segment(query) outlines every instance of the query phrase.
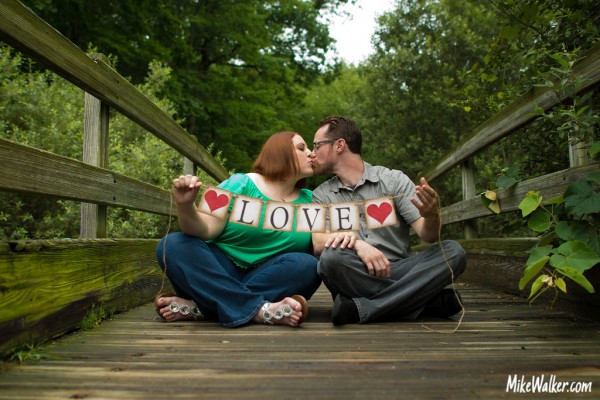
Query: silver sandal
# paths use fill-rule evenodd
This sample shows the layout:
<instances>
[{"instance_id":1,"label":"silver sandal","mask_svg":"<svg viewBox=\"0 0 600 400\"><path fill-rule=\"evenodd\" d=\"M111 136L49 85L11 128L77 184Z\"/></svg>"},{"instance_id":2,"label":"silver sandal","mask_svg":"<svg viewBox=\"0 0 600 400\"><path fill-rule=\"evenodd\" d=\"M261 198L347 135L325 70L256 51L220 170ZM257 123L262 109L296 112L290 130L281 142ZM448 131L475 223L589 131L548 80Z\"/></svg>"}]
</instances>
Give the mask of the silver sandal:
<instances>
[{"instance_id":1,"label":"silver sandal","mask_svg":"<svg viewBox=\"0 0 600 400\"><path fill-rule=\"evenodd\" d=\"M171 312L176 313L180 313L187 316L191 313L195 320L201 320L205 318L202 313L194 301L192 301L192 305L191 307L184 304L179 304L175 302L171 302L168 306Z\"/></svg>"},{"instance_id":2,"label":"silver sandal","mask_svg":"<svg viewBox=\"0 0 600 400\"><path fill-rule=\"evenodd\" d=\"M273 325L274 323L272 319L280 320L285 317L292 315L293 311L290 305L286 304L282 307L278 308L272 313L269 309L272 303L266 302L262 307L262 316L265 324L269 325Z\"/></svg>"}]
</instances>

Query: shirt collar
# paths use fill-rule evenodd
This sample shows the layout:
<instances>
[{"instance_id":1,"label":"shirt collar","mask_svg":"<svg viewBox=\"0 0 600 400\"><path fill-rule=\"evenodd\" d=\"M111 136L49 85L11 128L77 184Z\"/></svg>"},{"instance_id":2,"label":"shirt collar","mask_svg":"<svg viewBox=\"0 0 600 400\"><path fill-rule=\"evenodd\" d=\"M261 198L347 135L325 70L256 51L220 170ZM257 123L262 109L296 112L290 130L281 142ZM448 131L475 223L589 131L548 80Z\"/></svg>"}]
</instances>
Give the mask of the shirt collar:
<instances>
[{"instance_id":1,"label":"shirt collar","mask_svg":"<svg viewBox=\"0 0 600 400\"><path fill-rule=\"evenodd\" d=\"M379 182L379 177L375 170L373 166L368 163L363 161L364 167L363 175L361 179L354 188L350 188L344 185L337 175L335 178L335 184L334 190L337 194L341 189L350 190L354 190L363 185L366 181L375 182Z\"/></svg>"}]
</instances>

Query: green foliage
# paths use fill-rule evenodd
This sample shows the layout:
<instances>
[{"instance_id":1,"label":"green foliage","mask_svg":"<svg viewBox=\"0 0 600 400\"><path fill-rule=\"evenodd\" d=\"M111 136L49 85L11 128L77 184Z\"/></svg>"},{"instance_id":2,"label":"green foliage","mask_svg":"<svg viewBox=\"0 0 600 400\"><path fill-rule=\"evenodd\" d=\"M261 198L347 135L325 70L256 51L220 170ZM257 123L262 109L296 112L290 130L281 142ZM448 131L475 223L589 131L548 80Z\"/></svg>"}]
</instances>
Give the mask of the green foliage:
<instances>
[{"instance_id":1,"label":"green foliage","mask_svg":"<svg viewBox=\"0 0 600 400\"><path fill-rule=\"evenodd\" d=\"M172 69L171 78L161 89L162 94L175 104L176 114L186 128L205 146L213 144L228 157L227 168L247 172L267 136L279 130L292 129L294 108L301 104L305 90L326 69L325 55L332 45L326 22L319 14L332 11L350 0L226 0L180 1L160 0L149 2L111 0L90 2L85 0L25 0L25 4L82 49L91 43L102 53L115 55L118 60L117 70L137 83L143 82L152 60L159 60Z\"/></svg>"},{"instance_id":2,"label":"green foliage","mask_svg":"<svg viewBox=\"0 0 600 400\"><path fill-rule=\"evenodd\" d=\"M561 198L552 199L544 205L542 197L538 192L533 191L528 193L519 206L524 218L528 217L528 227L542 236L539 245L532 250L518 288L523 290L532 279L537 276L530 290L530 299L535 300L543 291L553 288L558 296L558 291L567 292L567 286L564 278L570 279L591 293L596 292L593 286L584 275L584 272L600 263L600 194L598 190L599 174L590 174L585 178L576 181L569 186Z\"/></svg>"},{"instance_id":3,"label":"green foliage","mask_svg":"<svg viewBox=\"0 0 600 400\"><path fill-rule=\"evenodd\" d=\"M82 330L90 330L100 325L102 321L110 318L114 315L114 311L107 311L102 304L98 305L94 304L88 311L82 320L80 326Z\"/></svg>"},{"instance_id":4,"label":"green foliage","mask_svg":"<svg viewBox=\"0 0 600 400\"><path fill-rule=\"evenodd\" d=\"M37 345L28 344L14 351L10 358L11 361L17 361L21 364L25 362L35 362L43 360L48 358L48 356L40 351L40 349Z\"/></svg>"},{"instance_id":5,"label":"green foliage","mask_svg":"<svg viewBox=\"0 0 600 400\"><path fill-rule=\"evenodd\" d=\"M4 128L0 133L4 138L76 159L82 159L84 100L83 92L64 80L50 73L25 69L30 64L18 54L14 54L6 47L0 47L0 125ZM183 167L183 157L157 138L118 113L111 113L109 125L109 168L114 171L168 189L173 178L181 174ZM0 238L5 240L60 238L79 237L80 203L53 199L40 196L0 192ZM108 237L121 237L157 238L165 234L169 221L167 217L116 208L108 208ZM164 110L172 115L175 113L173 103L162 97L160 93L170 78L171 70L158 62L152 62L149 67L150 72L146 80L137 87ZM200 177L205 183L214 184L214 180L201 172ZM217 159L224 159L217 153Z\"/></svg>"}]
</instances>

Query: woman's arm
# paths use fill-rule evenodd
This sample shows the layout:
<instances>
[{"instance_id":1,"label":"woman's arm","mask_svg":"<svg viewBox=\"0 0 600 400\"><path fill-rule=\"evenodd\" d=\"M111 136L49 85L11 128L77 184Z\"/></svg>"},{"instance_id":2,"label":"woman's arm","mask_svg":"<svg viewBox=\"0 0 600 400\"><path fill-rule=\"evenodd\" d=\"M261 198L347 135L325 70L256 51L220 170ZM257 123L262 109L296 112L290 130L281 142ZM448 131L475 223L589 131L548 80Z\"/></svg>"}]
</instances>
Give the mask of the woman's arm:
<instances>
[{"instance_id":1,"label":"woman's arm","mask_svg":"<svg viewBox=\"0 0 600 400\"><path fill-rule=\"evenodd\" d=\"M214 239L220 235L226 224L226 219L221 219L199 212L196 207L195 203L201 184L196 176L188 175L183 175L173 181L173 195L176 205L180 228L185 234L198 237L204 240Z\"/></svg>"}]
</instances>

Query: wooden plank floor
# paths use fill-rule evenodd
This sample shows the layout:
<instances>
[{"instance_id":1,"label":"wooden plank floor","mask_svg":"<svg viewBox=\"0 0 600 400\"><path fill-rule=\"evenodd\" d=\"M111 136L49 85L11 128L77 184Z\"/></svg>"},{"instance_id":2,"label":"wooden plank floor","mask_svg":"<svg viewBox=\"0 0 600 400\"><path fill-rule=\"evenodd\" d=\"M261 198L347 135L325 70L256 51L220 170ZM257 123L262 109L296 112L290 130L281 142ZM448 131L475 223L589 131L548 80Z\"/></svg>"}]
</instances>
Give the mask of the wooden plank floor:
<instances>
[{"instance_id":1,"label":"wooden plank floor","mask_svg":"<svg viewBox=\"0 0 600 400\"><path fill-rule=\"evenodd\" d=\"M467 311L457 332L449 333L457 326L458 320L436 320L396 323L384 323L335 327L329 322L331 299L323 286L313 298L308 321L300 328L254 325L232 330L222 328L213 322L162 323L155 315L152 304L118 315L93 330L71 335L41 349L50 358L40 362L11 366L0 374L0 399L397 399L586 398L600 398L600 323L575 319L566 314L546 309L542 304L531 306L521 299L461 283L460 289ZM543 376L546 383L565 382L577 385L592 383L591 393L515 393L521 381L530 382ZM508 379L517 376L516 386L507 392Z\"/></svg>"}]
</instances>

